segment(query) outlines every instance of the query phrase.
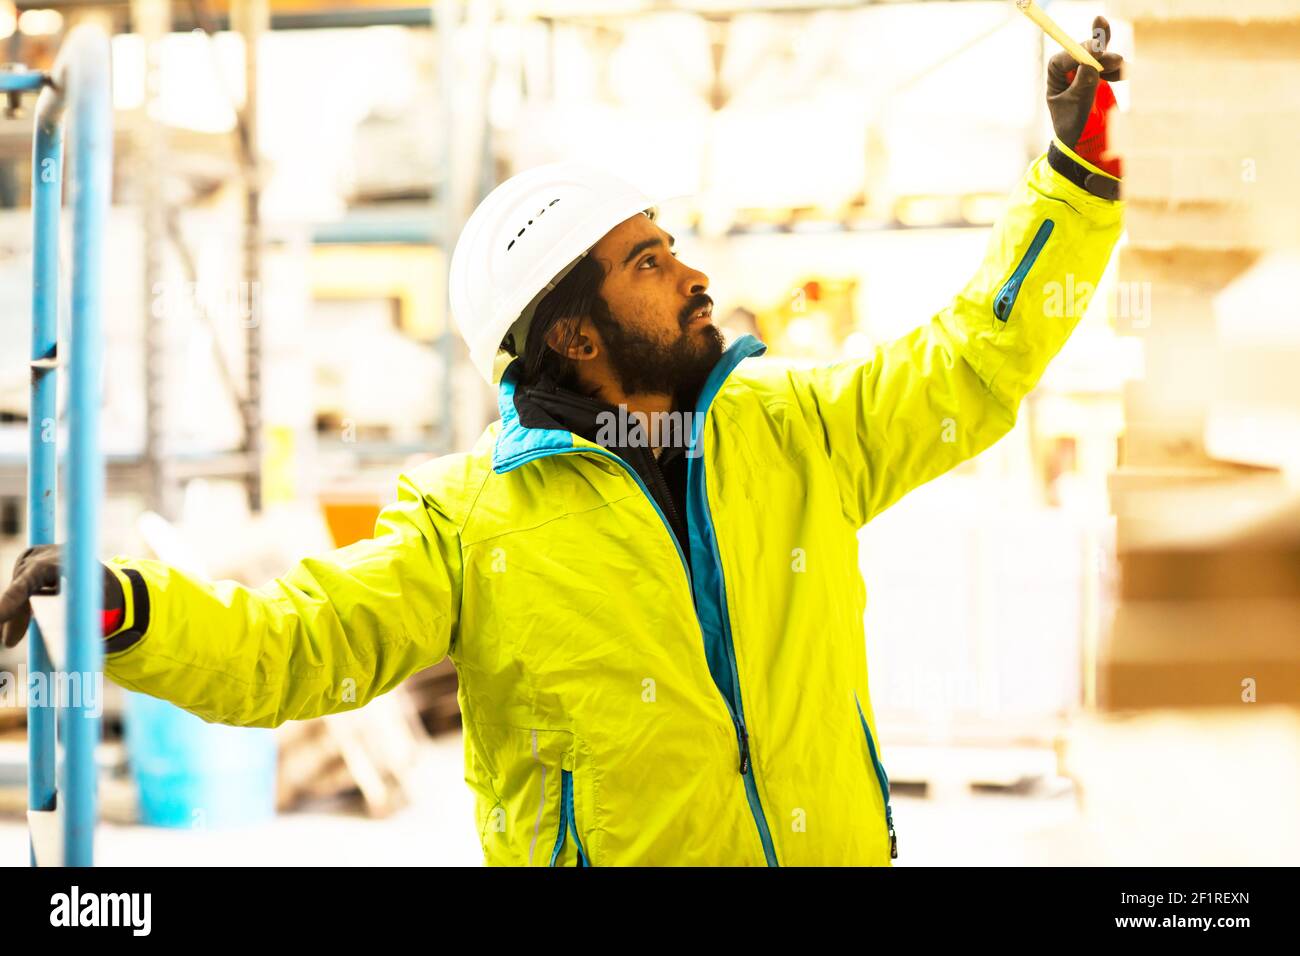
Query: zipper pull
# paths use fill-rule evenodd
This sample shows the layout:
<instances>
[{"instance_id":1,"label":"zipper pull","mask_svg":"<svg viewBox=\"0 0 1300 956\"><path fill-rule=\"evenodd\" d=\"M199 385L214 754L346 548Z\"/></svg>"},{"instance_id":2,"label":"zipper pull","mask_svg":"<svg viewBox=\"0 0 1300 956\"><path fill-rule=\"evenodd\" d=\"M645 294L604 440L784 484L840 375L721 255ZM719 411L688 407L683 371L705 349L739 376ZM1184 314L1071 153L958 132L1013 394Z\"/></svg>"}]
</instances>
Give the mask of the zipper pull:
<instances>
[{"instance_id":1,"label":"zipper pull","mask_svg":"<svg viewBox=\"0 0 1300 956\"><path fill-rule=\"evenodd\" d=\"M743 725L739 727L741 748L739 772L742 776L748 773L749 767L749 752L747 732Z\"/></svg>"},{"instance_id":2,"label":"zipper pull","mask_svg":"<svg viewBox=\"0 0 1300 956\"><path fill-rule=\"evenodd\" d=\"M1003 289L995 301L994 310L995 317L1001 321L1006 321L1010 306L1014 298L1013 294L1013 290L1009 282Z\"/></svg>"},{"instance_id":3,"label":"zipper pull","mask_svg":"<svg viewBox=\"0 0 1300 956\"><path fill-rule=\"evenodd\" d=\"M887 803L886 808L887 825L890 839L890 853L891 859L898 859L896 833L892 819L892 811Z\"/></svg>"}]
</instances>

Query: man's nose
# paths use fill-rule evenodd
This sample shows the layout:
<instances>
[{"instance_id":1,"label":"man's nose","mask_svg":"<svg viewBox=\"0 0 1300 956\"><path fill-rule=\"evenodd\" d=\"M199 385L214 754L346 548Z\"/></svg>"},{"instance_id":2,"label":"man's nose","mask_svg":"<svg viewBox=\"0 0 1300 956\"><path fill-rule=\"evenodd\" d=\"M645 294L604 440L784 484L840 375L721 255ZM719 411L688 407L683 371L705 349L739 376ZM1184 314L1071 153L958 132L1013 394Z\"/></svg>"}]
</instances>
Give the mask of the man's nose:
<instances>
[{"instance_id":1,"label":"man's nose","mask_svg":"<svg viewBox=\"0 0 1300 956\"><path fill-rule=\"evenodd\" d=\"M681 288L686 296L694 296L705 292L710 284L706 274L688 267L684 271L681 281Z\"/></svg>"}]
</instances>

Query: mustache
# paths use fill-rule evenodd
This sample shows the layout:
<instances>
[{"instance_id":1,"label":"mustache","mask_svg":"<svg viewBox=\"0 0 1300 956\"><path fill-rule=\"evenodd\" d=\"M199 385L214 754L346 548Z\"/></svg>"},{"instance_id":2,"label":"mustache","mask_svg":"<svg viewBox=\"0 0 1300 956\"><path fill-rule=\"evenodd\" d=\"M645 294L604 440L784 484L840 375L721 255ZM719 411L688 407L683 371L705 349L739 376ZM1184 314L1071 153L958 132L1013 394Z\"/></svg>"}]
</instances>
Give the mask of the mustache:
<instances>
[{"instance_id":1,"label":"mustache","mask_svg":"<svg viewBox=\"0 0 1300 956\"><path fill-rule=\"evenodd\" d=\"M693 297L679 315L679 324L683 330L687 327L693 313L707 306L712 308L713 302L711 297L706 294L702 293Z\"/></svg>"}]
</instances>

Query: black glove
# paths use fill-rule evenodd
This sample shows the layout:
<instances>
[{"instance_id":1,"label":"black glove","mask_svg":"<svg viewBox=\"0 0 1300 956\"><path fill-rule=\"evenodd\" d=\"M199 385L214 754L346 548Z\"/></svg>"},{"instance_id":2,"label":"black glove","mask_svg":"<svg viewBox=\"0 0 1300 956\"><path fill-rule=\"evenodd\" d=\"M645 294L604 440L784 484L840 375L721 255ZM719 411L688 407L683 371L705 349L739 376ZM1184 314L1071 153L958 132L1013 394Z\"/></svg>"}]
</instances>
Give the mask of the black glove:
<instances>
[{"instance_id":1,"label":"black glove","mask_svg":"<svg viewBox=\"0 0 1300 956\"><path fill-rule=\"evenodd\" d=\"M1117 103L1108 82L1123 80L1124 61L1121 55L1104 51L1110 40L1110 25L1104 17L1097 16L1093 24L1093 36L1082 44L1104 67L1100 73L1093 67L1077 63L1069 53L1059 52L1048 61L1047 102L1057 138L1079 156L1117 179L1099 175L1075 162L1053 145L1049 150L1049 161L1053 167L1086 190L1102 198L1113 200L1119 198L1120 163L1107 154L1107 119Z\"/></svg>"},{"instance_id":2,"label":"black glove","mask_svg":"<svg viewBox=\"0 0 1300 956\"><path fill-rule=\"evenodd\" d=\"M11 581L0 596L0 634L4 648L15 647L26 635L32 616L30 599L34 594L59 594L62 559L62 545L36 545L24 551L16 561ZM124 608L124 596L117 577L103 565L104 610L120 610Z\"/></svg>"}]
</instances>

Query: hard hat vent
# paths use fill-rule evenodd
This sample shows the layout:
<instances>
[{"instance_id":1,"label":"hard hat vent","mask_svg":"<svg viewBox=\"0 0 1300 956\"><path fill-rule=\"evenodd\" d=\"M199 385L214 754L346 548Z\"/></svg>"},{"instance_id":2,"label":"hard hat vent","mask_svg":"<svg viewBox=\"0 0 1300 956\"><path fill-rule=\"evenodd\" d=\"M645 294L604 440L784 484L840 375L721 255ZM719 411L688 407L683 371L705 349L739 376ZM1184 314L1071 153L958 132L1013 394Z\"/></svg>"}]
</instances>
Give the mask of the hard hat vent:
<instances>
[{"instance_id":1,"label":"hard hat vent","mask_svg":"<svg viewBox=\"0 0 1300 956\"><path fill-rule=\"evenodd\" d=\"M510 251L518 238L522 236L528 226L532 225L534 220L530 219L523 228L520 229L515 238L511 239L507 246L507 251ZM546 212L548 208L560 201L559 196L536 213L534 217L538 218Z\"/></svg>"}]
</instances>

